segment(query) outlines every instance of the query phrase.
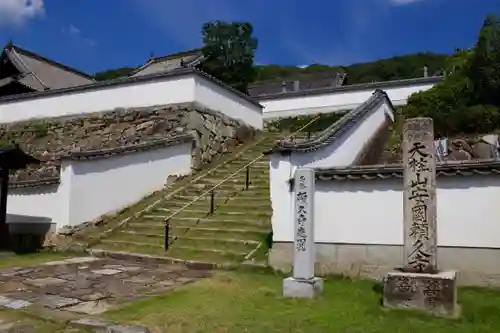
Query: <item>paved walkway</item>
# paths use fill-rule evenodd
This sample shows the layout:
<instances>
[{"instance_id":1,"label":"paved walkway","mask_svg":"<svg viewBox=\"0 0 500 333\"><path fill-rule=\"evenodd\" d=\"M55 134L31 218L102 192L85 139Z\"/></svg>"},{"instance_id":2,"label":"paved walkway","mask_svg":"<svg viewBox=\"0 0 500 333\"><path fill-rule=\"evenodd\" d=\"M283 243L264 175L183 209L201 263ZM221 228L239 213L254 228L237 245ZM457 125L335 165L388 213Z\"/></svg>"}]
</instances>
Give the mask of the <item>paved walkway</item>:
<instances>
[{"instance_id":1,"label":"paved walkway","mask_svg":"<svg viewBox=\"0 0 500 333\"><path fill-rule=\"evenodd\" d=\"M49 262L35 267L7 269L0 270L0 307L15 309L23 308L28 310L32 307L41 307L52 311L86 315L100 314L110 309L113 305L120 304L142 297L163 294L178 286L210 275L210 271L191 269L179 264L155 264L143 262L133 262L110 259L100 259L92 257L79 257L61 261Z\"/></svg>"}]
</instances>

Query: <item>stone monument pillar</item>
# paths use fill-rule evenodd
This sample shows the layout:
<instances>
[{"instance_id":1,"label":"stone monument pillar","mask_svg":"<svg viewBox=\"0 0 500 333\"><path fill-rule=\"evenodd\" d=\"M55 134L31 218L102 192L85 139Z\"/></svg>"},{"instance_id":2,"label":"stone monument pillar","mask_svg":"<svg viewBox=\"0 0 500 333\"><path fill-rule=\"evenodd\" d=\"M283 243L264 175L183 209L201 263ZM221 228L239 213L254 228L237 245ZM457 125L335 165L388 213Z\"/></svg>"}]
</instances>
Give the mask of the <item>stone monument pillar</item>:
<instances>
[{"instance_id":1,"label":"stone monument pillar","mask_svg":"<svg viewBox=\"0 0 500 333\"><path fill-rule=\"evenodd\" d=\"M283 291L284 297L307 298L313 298L322 292L323 286L323 279L314 276L315 256L314 227L314 200L315 184L314 171L310 169L296 169L294 180L294 232L293 277L284 279L283 284Z\"/></svg>"},{"instance_id":2,"label":"stone monument pillar","mask_svg":"<svg viewBox=\"0 0 500 333\"><path fill-rule=\"evenodd\" d=\"M407 308L420 309L438 316L454 317L458 315L456 279L457 275L456 271L439 271L437 259L437 217L436 194L436 153L434 142L433 122L431 118L414 118L406 120L403 130L403 137L404 199L403 203L404 213L404 263L402 271L390 272L385 280L383 305L387 307L394 308Z\"/></svg>"}]
</instances>

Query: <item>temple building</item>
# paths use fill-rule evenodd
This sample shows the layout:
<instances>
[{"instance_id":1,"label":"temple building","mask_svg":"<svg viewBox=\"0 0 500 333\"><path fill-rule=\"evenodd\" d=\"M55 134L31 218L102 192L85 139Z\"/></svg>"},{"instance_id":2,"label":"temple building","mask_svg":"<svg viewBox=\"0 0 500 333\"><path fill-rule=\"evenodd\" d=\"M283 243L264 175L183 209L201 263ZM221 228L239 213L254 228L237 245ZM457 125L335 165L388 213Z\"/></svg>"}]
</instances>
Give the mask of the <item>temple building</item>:
<instances>
[{"instance_id":1,"label":"temple building","mask_svg":"<svg viewBox=\"0 0 500 333\"><path fill-rule=\"evenodd\" d=\"M56 89L68 88L83 85L91 84L95 82L91 76L74 69L41 56L37 54L14 45L10 41L4 48L0 56L0 97L10 95L44 91Z\"/></svg>"}]
</instances>

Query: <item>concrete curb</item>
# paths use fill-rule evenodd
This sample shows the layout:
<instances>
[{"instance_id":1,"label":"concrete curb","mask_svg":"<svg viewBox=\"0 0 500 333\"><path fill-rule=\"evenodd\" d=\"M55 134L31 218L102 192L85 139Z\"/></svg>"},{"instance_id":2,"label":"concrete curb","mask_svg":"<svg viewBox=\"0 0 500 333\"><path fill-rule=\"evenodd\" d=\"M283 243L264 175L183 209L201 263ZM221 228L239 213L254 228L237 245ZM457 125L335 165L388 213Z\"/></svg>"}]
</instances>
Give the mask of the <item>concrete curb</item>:
<instances>
[{"instance_id":1,"label":"concrete curb","mask_svg":"<svg viewBox=\"0 0 500 333\"><path fill-rule=\"evenodd\" d=\"M140 262L140 261L154 263L174 263L183 264L192 269L205 270L215 269L228 270L237 269L241 267L248 268L266 269L270 266L260 264L246 263L216 263L190 260L186 260L164 256L157 256L144 254L140 254L121 251L111 251L96 249L88 249L87 252L91 255L97 257L106 257L119 260L124 260Z\"/></svg>"},{"instance_id":2,"label":"concrete curb","mask_svg":"<svg viewBox=\"0 0 500 333\"><path fill-rule=\"evenodd\" d=\"M91 330L95 332L110 333L150 333L151 331L147 328L142 326L130 325L123 325L112 322L107 322L99 319L93 318L83 318L78 320L70 321L68 325L78 328L82 328Z\"/></svg>"}]
</instances>

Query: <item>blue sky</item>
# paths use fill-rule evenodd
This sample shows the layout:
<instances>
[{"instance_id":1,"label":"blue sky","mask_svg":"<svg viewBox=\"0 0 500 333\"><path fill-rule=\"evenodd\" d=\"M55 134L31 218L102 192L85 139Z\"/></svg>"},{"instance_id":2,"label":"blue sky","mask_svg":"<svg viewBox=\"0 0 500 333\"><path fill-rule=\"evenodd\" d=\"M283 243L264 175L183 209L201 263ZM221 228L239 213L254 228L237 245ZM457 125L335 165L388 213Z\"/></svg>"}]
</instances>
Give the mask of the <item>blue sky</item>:
<instances>
[{"instance_id":1,"label":"blue sky","mask_svg":"<svg viewBox=\"0 0 500 333\"><path fill-rule=\"evenodd\" d=\"M15 44L89 73L126 66L136 66L144 63L152 52L157 56L201 46L200 27L204 22L215 19L248 21L252 23L259 43L255 62L262 64L305 65L315 63L345 65L421 51L450 52L457 47L468 47L473 45L485 15L500 10L497 0L262 0L72 0L0 0L0 43L4 44L11 38Z\"/></svg>"}]
</instances>

